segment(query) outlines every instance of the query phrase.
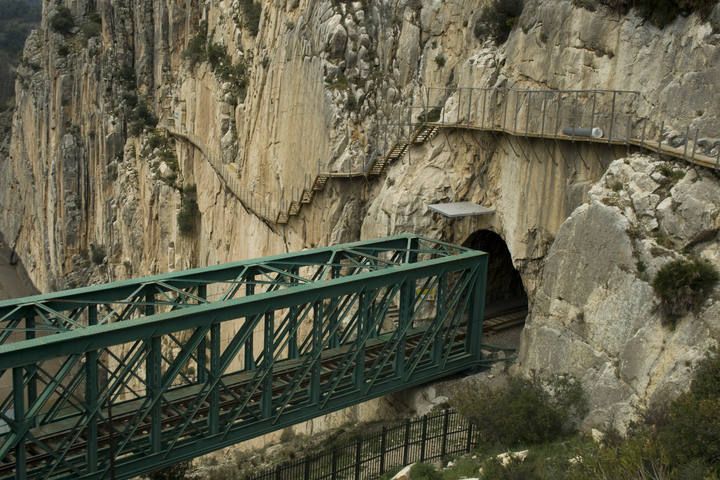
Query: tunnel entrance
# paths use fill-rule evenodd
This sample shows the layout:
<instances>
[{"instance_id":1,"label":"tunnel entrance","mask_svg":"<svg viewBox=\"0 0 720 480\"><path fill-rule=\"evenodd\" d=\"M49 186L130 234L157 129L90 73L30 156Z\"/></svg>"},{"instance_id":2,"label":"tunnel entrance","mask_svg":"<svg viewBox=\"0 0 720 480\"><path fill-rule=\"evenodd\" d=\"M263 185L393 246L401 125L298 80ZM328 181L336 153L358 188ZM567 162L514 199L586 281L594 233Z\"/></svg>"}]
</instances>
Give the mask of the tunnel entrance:
<instances>
[{"instance_id":1,"label":"tunnel entrance","mask_svg":"<svg viewBox=\"0 0 720 480\"><path fill-rule=\"evenodd\" d=\"M490 336L498 334L503 331L512 330L520 331L524 324L528 309L528 298L520 275L513 265L511 255L507 245L500 235L489 230L479 230L474 233L464 242L463 246L488 253L488 265L485 307L485 335Z\"/></svg>"}]
</instances>

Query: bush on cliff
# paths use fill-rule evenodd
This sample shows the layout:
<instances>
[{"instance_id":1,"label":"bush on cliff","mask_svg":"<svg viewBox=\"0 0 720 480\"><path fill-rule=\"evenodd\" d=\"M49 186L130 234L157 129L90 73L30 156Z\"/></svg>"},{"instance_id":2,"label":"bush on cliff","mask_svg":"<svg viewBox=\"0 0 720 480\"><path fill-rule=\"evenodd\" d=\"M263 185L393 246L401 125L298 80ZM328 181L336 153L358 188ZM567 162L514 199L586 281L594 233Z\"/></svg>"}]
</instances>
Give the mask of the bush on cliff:
<instances>
[{"instance_id":1,"label":"bush on cliff","mask_svg":"<svg viewBox=\"0 0 720 480\"><path fill-rule=\"evenodd\" d=\"M181 192L181 207L177 216L177 220L179 232L183 235L189 235L194 233L196 224L199 218L200 214L199 208L196 199L196 188L194 185L187 188Z\"/></svg>"},{"instance_id":2,"label":"bush on cliff","mask_svg":"<svg viewBox=\"0 0 720 480\"><path fill-rule=\"evenodd\" d=\"M240 0L239 4L242 11L243 23L253 37L259 33L259 27L262 10L261 4L255 2L255 0Z\"/></svg>"},{"instance_id":3,"label":"bush on cliff","mask_svg":"<svg viewBox=\"0 0 720 480\"><path fill-rule=\"evenodd\" d=\"M706 260L698 259L687 260L679 259L664 265L657 273L652 283L654 290L660 301L660 306L669 325L674 328L678 318L699 308L718 282L720 275L714 266Z\"/></svg>"},{"instance_id":4,"label":"bush on cliff","mask_svg":"<svg viewBox=\"0 0 720 480\"><path fill-rule=\"evenodd\" d=\"M661 29L673 22L680 15L686 16L692 13L698 13L703 20L708 18L717 4L717 0L597 0L572 0L575 5L591 11L596 11L598 5L604 5L621 14L625 15L633 9L644 19Z\"/></svg>"},{"instance_id":5,"label":"bush on cliff","mask_svg":"<svg viewBox=\"0 0 720 480\"><path fill-rule=\"evenodd\" d=\"M555 376L549 379L531 378L533 379L511 378L505 387L493 389L485 385L475 385L467 383L457 389L449 401L460 413L468 418L477 426L481 442L492 445L498 445L507 448L552 441L575 430L578 423L587 412L587 403L581 385L571 377Z\"/></svg>"},{"instance_id":6,"label":"bush on cliff","mask_svg":"<svg viewBox=\"0 0 720 480\"><path fill-rule=\"evenodd\" d=\"M50 19L50 26L52 30L63 35L69 35L75 27L75 22L71 11L66 6L58 6L56 11Z\"/></svg>"},{"instance_id":7,"label":"bush on cliff","mask_svg":"<svg viewBox=\"0 0 720 480\"><path fill-rule=\"evenodd\" d=\"M474 27L474 34L477 39L482 40L489 37L499 44L504 43L515 26L519 17L522 13L524 6L523 0L493 0L486 4L482 9Z\"/></svg>"},{"instance_id":8,"label":"bush on cliff","mask_svg":"<svg viewBox=\"0 0 720 480\"><path fill-rule=\"evenodd\" d=\"M689 391L668 403L655 405L646 412L644 421L631 426L628 437L613 443L605 442L605 446L587 455L571 469L571 479L646 478L695 480L720 478L720 417L717 413L720 409L720 357L715 349L696 366Z\"/></svg>"}]
</instances>

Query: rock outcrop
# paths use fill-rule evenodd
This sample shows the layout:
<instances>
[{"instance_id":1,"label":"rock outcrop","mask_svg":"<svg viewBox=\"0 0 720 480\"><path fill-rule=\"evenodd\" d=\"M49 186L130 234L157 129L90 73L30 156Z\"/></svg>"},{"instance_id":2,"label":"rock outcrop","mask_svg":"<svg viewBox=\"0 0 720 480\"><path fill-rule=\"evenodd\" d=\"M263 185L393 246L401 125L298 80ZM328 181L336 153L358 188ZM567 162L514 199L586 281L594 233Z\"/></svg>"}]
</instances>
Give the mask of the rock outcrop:
<instances>
[{"instance_id":1,"label":"rock outcrop","mask_svg":"<svg viewBox=\"0 0 720 480\"><path fill-rule=\"evenodd\" d=\"M590 200L578 208L562 226L547 256L532 312L525 328L519 367L523 372L570 373L580 378L588 391L591 409L587 424L600 425L613 423L621 429L644 408L672 398L689 386L691 368L720 338L720 301L717 290L696 310L679 319L674 329L666 325L651 281L663 265L678 258L701 257L720 269L720 244L717 237L720 226L720 180L712 173L637 155L613 162L603 177L590 191Z\"/></svg>"}]
</instances>

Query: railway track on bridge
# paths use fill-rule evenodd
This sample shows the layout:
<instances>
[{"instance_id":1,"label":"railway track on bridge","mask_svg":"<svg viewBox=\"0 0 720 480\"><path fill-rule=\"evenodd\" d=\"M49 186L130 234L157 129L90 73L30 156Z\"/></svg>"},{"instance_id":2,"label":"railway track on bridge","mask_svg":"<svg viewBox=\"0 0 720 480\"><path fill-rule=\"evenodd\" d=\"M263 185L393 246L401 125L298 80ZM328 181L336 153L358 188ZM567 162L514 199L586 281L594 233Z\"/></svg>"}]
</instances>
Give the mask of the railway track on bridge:
<instances>
[{"instance_id":1,"label":"railway track on bridge","mask_svg":"<svg viewBox=\"0 0 720 480\"><path fill-rule=\"evenodd\" d=\"M111 405L111 411L104 409L100 415L107 421L100 423L99 452L112 455L114 439L142 404L142 398ZM193 397L198 394L199 386L184 386L169 392L170 402L163 406L163 429L169 433L186 419L180 412L186 410ZM33 437L53 449L58 448L63 444L67 436L76 434L74 427L78 420L78 415L69 415L62 422L30 430ZM523 323L527 312L527 307L510 306L496 311L485 317L486 335L490 336L505 329L517 327ZM228 375L222 379L227 391L221 396L220 409L221 422L252 379L252 373ZM295 374L303 359L295 359L277 364L273 377L273 396L277 398ZM323 353L321 381L326 381L339 366L349 347L341 347ZM26 465L31 479L34 472L40 472L53 460L53 456L34 447L29 449ZM366 347L365 366L371 368L388 339L379 338L369 341ZM12 478L16 467L14 455L10 454L0 462L0 478ZM143 451L150 426L149 421L140 426L133 450L138 454ZM77 457L78 470L85 461L86 437L80 442L75 442L68 455ZM406 354L411 353L418 345L425 330L419 330L406 338ZM463 328L456 336L454 344L455 354L462 350L465 340L465 332ZM258 409L263 392L259 391L253 395L250 405ZM199 413L199 422L205 422L208 415L208 407L203 407ZM251 423L259 417L247 416L240 420ZM309 378L301 384L301 389L309 390ZM386 375L392 375L392 364L385 367ZM351 382L345 387L352 388ZM302 398L297 402L302 405Z\"/></svg>"},{"instance_id":2,"label":"railway track on bridge","mask_svg":"<svg viewBox=\"0 0 720 480\"><path fill-rule=\"evenodd\" d=\"M411 235L390 237L129 280L0 302L0 375L5 381L0 404L0 479L105 479L114 471L117 479L127 479L387 394L491 364L493 350L482 344L487 254L469 249ZM398 305L397 317L387 314Z\"/></svg>"}]
</instances>

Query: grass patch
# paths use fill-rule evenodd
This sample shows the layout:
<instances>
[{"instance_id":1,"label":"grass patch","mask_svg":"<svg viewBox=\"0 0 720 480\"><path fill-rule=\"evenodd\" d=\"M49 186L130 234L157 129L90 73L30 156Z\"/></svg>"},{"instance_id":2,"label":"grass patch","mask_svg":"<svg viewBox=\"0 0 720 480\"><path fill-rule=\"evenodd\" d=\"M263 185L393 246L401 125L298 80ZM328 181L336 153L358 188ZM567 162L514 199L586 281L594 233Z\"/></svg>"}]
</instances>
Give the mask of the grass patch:
<instances>
[{"instance_id":1,"label":"grass patch","mask_svg":"<svg viewBox=\"0 0 720 480\"><path fill-rule=\"evenodd\" d=\"M443 480L443 475L435 469L433 465L425 463L417 463L411 467L410 471L410 475L413 480Z\"/></svg>"},{"instance_id":2,"label":"grass patch","mask_svg":"<svg viewBox=\"0 0 720 480\"><path fill-rule=\"evenodd\" d=\"M674 328L679 318L688 313L695 311L699 308L718 282L720 275L715 267L707 261L695 258L690 260L680 259L665 264L658 272L652 282L653 289L660 302L660 306L663 312L667 324Z\"/></svg>"}]
</instances>

